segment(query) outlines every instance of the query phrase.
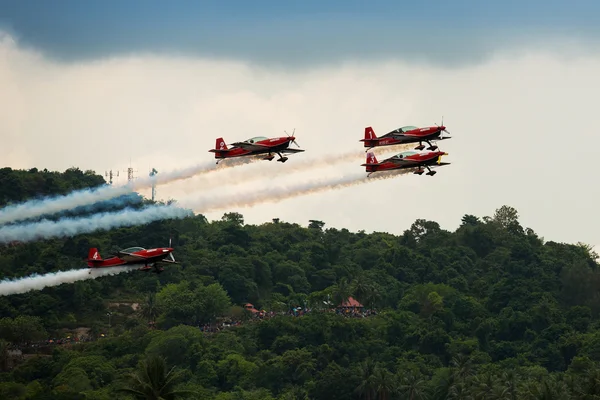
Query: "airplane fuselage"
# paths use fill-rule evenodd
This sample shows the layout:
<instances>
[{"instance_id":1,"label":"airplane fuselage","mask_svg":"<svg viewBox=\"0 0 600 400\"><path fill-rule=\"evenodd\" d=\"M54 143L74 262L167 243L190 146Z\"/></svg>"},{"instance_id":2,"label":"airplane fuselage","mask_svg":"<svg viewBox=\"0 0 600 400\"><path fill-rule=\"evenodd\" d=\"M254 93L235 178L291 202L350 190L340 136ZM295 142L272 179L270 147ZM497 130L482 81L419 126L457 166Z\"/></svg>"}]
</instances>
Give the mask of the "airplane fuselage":
<instances>
[{"instance_id":1,"label":"airplane fuselage","mask_svg":"<svg viewBox=\"0 0 600 400\"><path fill-rule=\"evenodd\" d=\"M364 147L368 148L411 143L420 143L424 141L435 140L442 140L446 138L440 138L440 134L444 128L435 126L436 127L428 127L401 133L393 133L389 136L376 139L363 139Z\"/></svg>"},{"instance_id":2,"label":"airplane fuselage","mask_svg":"<svg viewBox=\"0 0 600 400\"><path fill-rule=\"evenodd\" d=\"M256 142L257 145L268 146L260 149L247 150L237 146L231 147L228 151L210 150L210 151L215 153L215 158L220 159L255 155L276 153L288 148L293 138L287 137L279 137Z\"/></svg>"},{"instance_id":3,"label":"airplane fuselage","mask_svg":"<svg viewBox=\"0 0 600 400\"><path fill-rule=\"evenodd\" d=\"M138 265L142 264L147 265L161 261L170 256L173 250L172 248L157 248L153 249L148 249L133 253L131 253L145 258L132 257L127 255L120 256L114 256L106 259L102 259L98 261L94 261L93 255L88 261L89 266L92 268L99 268L112 267L124 265Z\"/></svg>"}]
</instances>

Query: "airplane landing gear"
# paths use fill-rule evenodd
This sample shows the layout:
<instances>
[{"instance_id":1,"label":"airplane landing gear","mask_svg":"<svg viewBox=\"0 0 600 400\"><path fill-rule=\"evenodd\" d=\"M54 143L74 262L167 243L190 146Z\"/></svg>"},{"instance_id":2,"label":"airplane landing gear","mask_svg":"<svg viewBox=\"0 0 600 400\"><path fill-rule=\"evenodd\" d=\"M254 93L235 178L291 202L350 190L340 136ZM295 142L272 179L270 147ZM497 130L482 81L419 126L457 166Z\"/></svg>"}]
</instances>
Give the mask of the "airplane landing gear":
<instances>
[{"instance_id":1,"label":"airplane landing gear","mask_svg":"<svg viewBox=\"0 0 600 400\"><path fill-rule=\"evenodd\" d=\"M439 148L437 147L439 146L434 145L430 145L432 146L428 147L428 150L434 151Z\"/></svg>"},{"instance_id":2,"label":"airplane landing gear","mask_svg":"<svg viewBox=\"0 0 600 400\"><path fill-rule=\"evenodd\" d=\"M428 172L426 175L432 176L436 174L436 171L433 171L428 167L427 166Z\"/></svg>"},{"instance_id":3,"label":"airplane landing gear","mask_svg":"<svg viewBox=\"0 0 600 400\"><path fill-rule=\"evenodd\" d=\"M420 142L419 146L417 146L413 149L418 150L422 150L426 147Z\"/></svg>"},{"instance_id":4,"label":"airplane landing gear","mask_svg":"<svg viewBox=\"0 0 600 400\"><path fill-rule=\"evenodd\" d=\"M424 172L424 170L420 169L413 172L415 174L422 175Z\"/></svg>"},{"instance_id":5,"label":"airplane landing gear","mask_svg":"<svg viewBox=\"0 0 600 400\"><path fill-rule=\"evenodd\" d=\"M276 161L284 163L285 162L288 160L288 157L285 157L281 155L282 154L278 152L277 154L278 154L280 158Z\"/></svg>"},{"instance_id":6,"label":"airplane landing gear","mask_svg":"<svg viewBox=\"0 0 600 400\"><path fill-rule=\"evenodd\" d=\"M263 160L265 160L272 161L274 158L274 156L270 154L269 155L264 157Z\"/></svg>"}]
</instances>

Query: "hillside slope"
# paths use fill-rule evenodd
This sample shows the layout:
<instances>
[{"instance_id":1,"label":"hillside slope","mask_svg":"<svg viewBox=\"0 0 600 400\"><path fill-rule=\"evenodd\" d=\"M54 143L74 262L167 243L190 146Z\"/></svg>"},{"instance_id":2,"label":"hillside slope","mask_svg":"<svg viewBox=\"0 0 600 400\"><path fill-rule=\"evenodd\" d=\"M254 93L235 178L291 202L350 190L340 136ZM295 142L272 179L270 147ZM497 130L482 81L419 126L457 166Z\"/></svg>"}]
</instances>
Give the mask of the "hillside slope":
<instances>
[{"instance_id":1,"label":"hillside slope","mask_svg":"<svg viewBox=\"0 0 600 400\"><path fill-rule=\"evenodd\" d=\"M587 395L600 395L599 274L595 257L585 245L556 243L539 238L532 229L521 227L515 209L503 205L490 217L465 216L456 232L445 231L434 221L418 220L401 235L357 232L326 228L326 222L310 221L307 228L277 220L257 226L244 224L243 215L233 212L210 224L201 216L79 236L3 247L0 251L0 270L5 278L83 267L89 247L97 247L105 254L130 246L155 247L167 244L172 237L175 257L182 265L168 266L161 275L136 272L78 282L0 298L1 398L54 399L114 399L119 388L139 388L140 382L124 380L127 372L144 369L162 376L174 365L179 376L175 383L208 399L374 399L409 398L434 399L457 398L583 398ZM35 187L26 189L25 181L40 182L46 172L29 171L12 174L10 190L0 189L0 199L23 200L35 194ZM45 195L102 183L94 173L76 174L55 174L58 184L45 188ZM74 343L77 332L86 332L88 342ZM247 302L263 314L243 309ZM359 308L336 307L348 301ZM166 358L166 371L163 367L156 355ZM17 359L20 352L28 356L26 361Z\"/></svg>"}]
</instances>

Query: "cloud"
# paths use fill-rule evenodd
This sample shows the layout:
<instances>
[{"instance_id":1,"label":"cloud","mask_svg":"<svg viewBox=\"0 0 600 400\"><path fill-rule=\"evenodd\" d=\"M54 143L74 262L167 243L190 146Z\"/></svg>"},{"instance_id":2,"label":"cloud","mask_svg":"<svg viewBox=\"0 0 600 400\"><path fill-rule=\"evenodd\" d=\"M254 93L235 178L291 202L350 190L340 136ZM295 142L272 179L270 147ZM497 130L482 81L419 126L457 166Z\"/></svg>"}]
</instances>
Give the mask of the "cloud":
<instances>
[{"instance_id":1,"label":"cloud","mask_svg":"<svg viewBox=\"0 0 600 400\"><path fill-rule=\"evenodd\" d=\"M121 171L119 183L124 183L125 170L131 162L137 176L147 175L151 166L164 173L211 160L215 138L221 136L229 143L255 136L278 136L295 128L297 140L306 153L292 155L287 163L266 162L237 168L254 168L265 180L246 184L245 191L296 181L296 174L269 179L269 171L293 165L294 160L359 150L365 126L372 126L378 135L403 125L431 125L443 121L455 138L441 143L452 165L440 169L435 177L409 175L359 186L240 210L249 222L256 223L276 218L306 224L309 219L320 219L330 226L401 233L417 218L436 220L448 229L454 229L464 214L490 215L504 203L518 208L522 222L550 240L599 243L595 201L598 197L596 151L600 141L595 126L600 53L589 53L571 57L536 49L496 53L489 61L469 67L446 69L441 59L439 67L414 65L401 61L372 62L368 60L290 71L208 59L135 55L64 64L52 62L33 50L21 49L9 36L0 40L0 136L5 145L0 148L0 157L13 168L34 167L63 170L72 166L103 172L110 169ZM243 194L242 189L224 189L226 181L215 179L210 186L198 178L157 188L159 198L175 198L195 192L201 197L224 191ZM360 170L364 159L326 169L305 171L302 178ZM220 177L235 173L235 168Z\"/></svg>"}]
</instances>

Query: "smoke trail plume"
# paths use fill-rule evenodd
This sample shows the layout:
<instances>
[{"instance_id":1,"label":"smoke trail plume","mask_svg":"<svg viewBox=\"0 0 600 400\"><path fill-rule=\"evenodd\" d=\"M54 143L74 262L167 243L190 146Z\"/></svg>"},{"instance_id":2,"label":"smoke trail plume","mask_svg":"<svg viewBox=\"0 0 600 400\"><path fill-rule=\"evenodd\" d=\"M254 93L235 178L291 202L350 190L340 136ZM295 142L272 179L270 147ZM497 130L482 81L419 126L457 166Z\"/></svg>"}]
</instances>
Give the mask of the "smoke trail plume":
<instances>
[{"instance_id":1,"label":"smoke trail plume","mask_svg":"<svg viewBox=\"0 0 600 400\"><path fill-rule=\"evenodd\" d=\"M0 210L0 224L4 224L55 213L75 208L76 207L111 199L131 192L131 186L114 187L105 185L98 188L75 191L65 195L33 200L20 204L6 207Z\"/></svg>"},{"instance_id":2,"label":"smoke trail plume","mask_svg":"<svg viewBox=\"0 0 600 400\"><path fill-rule=\"evenodd\" d=\"M99 188L78 190L65 195L42 198L15 205L8 206L0 210L0 225L42 216L49 215L87 205L109 200L135 191L139 189L148 188L155 184L159 185L189 178L199 174L219 171L241 165L255 162L260 159L250 157L243 159L231 159L217 165L213 162L191 167L137 180L121 186L104 185Z\"/></svg>"},{"instance_id":3,"label":"smoke trail plume","mask_svg":"<svg viewBox=\"0 0 600 400\"><path fill-rule=\"evenodd\" d=\"M63 219L56 221L43 220L37 223L4 226L0 228L0 243L15 241L27 242L42 239L61 237L68 237L100 230L108 230L120 227L142 225L159 220L175 218L179 219L194 215L191 211L171 205L161 205L159 206L150 206L140 210L127 209L117 212L96 214L91 217Z\"/></svg>"},{"instance_id":4,"label":"smoke trail plume","mask_svg":"<svg viewBox=\"0 0 600 400\"><path fill-rule=\"evenodd\" d=\"M335 154L324 156L317 158L296 158L290 163L286 163L285 167L269 169L267 179L278 176L295 172L301 172L317 168L321 168L346 162L356 161L360 163L365 161L366 152L359 150L339 154ZM234 171L225 178L220 176L217 178L220 186L230 186L262 179L266 176L257 173L255 169L246 170ZM398 152L412 148L413 144L404 144L400 145L388 146L383 150ZM207 174L199 185L210 185L214 182Z\"/></svg>"},{"instance_id":5,"label":"smoke trail plume","mask_svg":"<svg viewBox=\"0 0 600 400\"><path fill-rule=\"evenodd\" d=\"M141 179L136 180L133 184L135 190L151 187L153 184L160 185L174 182L176 181L188 179L197 175L222 171L234 167L254 163L263 159L261 157L251 156L240 158L225 159L218 164L213 161L195 166L173 171L163 174L159 174Z\"/></svg>"},{"instance_id":6,"label":"smoke trail plume","mask_svg":"<svg viewBox=\"0 0 600 400\"><path fill-rule=\"evenodd\" d=\"M35 274L28 277L13 279L11 280L7 279L0 281L0 296L24 293L35 290L40 290L46 287L57 286L66 283L72 283L83 280L94 279L104 276L114 275L133 270L137 268L133 266L120 266L116 267L91 269L83 269L62 271L40 275Z\"/></svg>"},{"instance_id":7,"label":"smoke trail plume","mask_svg":"<svg viewBox=\"0 0 600 400\"><path fill-rule=\"evenodd\" d=\"M87 205L79 206L75 208L56 213L52 215L51 219L55 220L60 218L78 216L83 216L103 212L113 212L118 211L128 206L142 203L145 198L137 193L130 193L128 194L122 195L109 200L106 200Z\"/></svg>"},{"instance_id":8,"label":"smoke trail plume","mask_svg":"<svg viewBox=\"0 0 600 400\"><path fill-rule=\"evenodd\" d=\"M87 205L94 204L128 194L140 189L149 188L153 185L160 185L190 178L197 175L221 171L238 166L262 161L262 156L250 156L241 158L227 159L217 164L211 161L203 164L152 176L137 180L121 186L104 185L98 188L79 190L65 195L33 200L20 204L6 207L0 210L0 225L4 224L57 213ZM328 156L317 159L304 159L294 163L284 169L275 169L272 174L277 175L335 164L365 157L365 153L360 150L347 153ZM241 182L263 178L252 171L237 174L222 183L229 184L237 184ZM405 148L410 145L391 146L386 149Z\"/></svg>"},{"instance_id":9,"label":"smoke trail plume","mask_svg":"<svg viewBox=\"0 0 600 400\"><path fill-rule=\"evenodd\" d=\"M403 169L384 172L380 172L370 177L366 177L364 172L356 173L343 177L333 177L328 179L314 180L298 184L273 187L254 192L234 195L232 199L231 196L216 198L208 198L194 201L182 199L182 203L187 204L197 213L204 213L212 211L234 207L248 207L263 203L277 202L302 195L316 193L328 190L343 188L362 184L384 179L389 179L412 172L412 169Z\"/></svg>"}]
</instances>

